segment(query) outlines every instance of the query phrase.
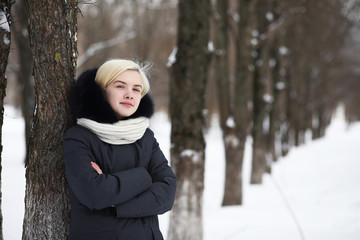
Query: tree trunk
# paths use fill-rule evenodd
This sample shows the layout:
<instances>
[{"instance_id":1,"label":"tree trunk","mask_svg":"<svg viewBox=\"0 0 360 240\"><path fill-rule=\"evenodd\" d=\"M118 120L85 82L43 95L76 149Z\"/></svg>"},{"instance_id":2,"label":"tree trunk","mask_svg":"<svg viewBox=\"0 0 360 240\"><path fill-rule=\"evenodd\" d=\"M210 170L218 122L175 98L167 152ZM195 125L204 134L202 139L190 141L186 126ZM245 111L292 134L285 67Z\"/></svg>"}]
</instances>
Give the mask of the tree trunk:
<instances>
[{"instance_id":1,"label":"tree trunk","mask_svg":"<svg viewBox=\"0 0 360 240\"><path fill-rule=\"evenodd\" d=\"M286 81L287 74L286 59L286 49L284 45L284 34L280 35L282 36L277 36L273 48L273 56L276 63L273 69L273 93L274 99L270 113L270 120L269 145L269 149L273 156L273 160L276 161L282 155L282 151L286 149L286 143L282 141L284 136L286 132L287 121L286 116L286 108L287 104L286 97L287 86Z\"/></svg>"},{"instance_id":2,"label":"tree trunk","mask_svg":"<svg viewBox=\"0 0 360 240\"><path fill-rule=\"evenodd\" d=\"M172 129L171 130L171 163L177 176L177 192L174 206L171 213L168 240L174 240L189 239L198 240L202 239L203 235L202 228L202 206L203 200L204 178L205 144L203 133L205 126L204 105L205 107L205 88L207 80L209 61L210 63L210 55L208 51L209 29L210 0L189 1L179 0L179 7L178 34L178 47L175 63L171 66L172 73L170 85L170 109Z\"/></svg>"},{"instance_id":3,"label":"tree trunk","mask_svg":"<svg viewBox=\"0 0 360 240\"><path fill-rule=\"evenodd\" d=\"M270 49L269 47L271 43L268 41L256 49L255 64L255 69L253 87L253 126L252 130L253 144L252 160L251 181L252 184L257 184L262 183L262 175L269 169L269 165L267 162L267 150L266 139L269 129L264 129L264 122L268 112L269 99L266 99L270 96L267 92L267 85L269 80L268 71L269 53ZM268 9L267 4L262 2L258 2L256 7L257 11L257 28L258 34L265 32L267 23L265 16Z\"/></svg>"},{"instance_id":4,"label":"tree trunk","mask_svg":"<svg viewBox=\"0 0 360 240\"><path fill-rule=\"evenodd\" d=\"M251 184L258 184L262 183L262 177L266 170L266 143L264 140L263 129L264 107L265 103L263 100L263 87L260 74L260 69L256 69L254 77L254 99L253 122L252 134L253 142L252 157L251 180L250 180Z\"/></svg>"},{"instance_id":5,"label":"tree trunk","mask_svg":"<svg viewBox=\"0 0 360 240\"><path fill-rule=\"evenodd\" d=\"M0 62L0 106L1 110L0 119L0 207L2 202L1 181L2 163L1 165L2 160L1 155L2 157L2 131L4 108L3 109L4 104L4 100L6 87L7 83L7 79L5 75L6 69L8 62L8 58L10 51L11 36L10 32L11 18L11 7L14 2L10 0L0 1ZM3 219L1 207L0 208L0 240L4 239L3 238L3 231L2 227L3 223Z\"/></svg>"},{"instance_id":6,"label":"tree trunk","mask_svg":"<svg viewBox=\"0 0 360 240\"><path fill-rule=\"evenodd\" d=\"M240 205L242 202L242 159L241 151L239 151L239 141L235 134L235 125L230 122L234 121L231 115L231 96L233 96L230 86L228 56L228 25L227 23L228 1L217 1L217 11L215 15L217 31L215 38L215 44L216 48L215 55L215 63L216 79L218 94L218 100L220 120L220 124L223 134L223 138L225 153L226 168L225 171L225 180L224 193L222 203L223 206L236 205Z\"/></svg>"},{"instance_id":7,"label":"tree trunk","mask_svg":"<svg viewBox=\"0 0 360 240\"><path fill-rule=\"evenodd\" d=\"M222 123L223 133L225 147L226 165L225 186L222 206L234 205L242 205L243 192L242 188L243 184L242 173L243 160L246 140L249 132L249 125L251 117L251 90L251 84L253 77L252 61L251 52L253 48L250 43L252 30L253 32L255 14L254 9L256 1L239 0L238 4L241 17L237 27L237 35L235 35L236 48L235 57L236 62L235 81L232 93L229 89L227 98L231 97L231 103L229 104L230 112L225 120L224 116L222 121L229 121ZM224 95L219 97L224 101L226 96Z\"/></svg>"},{"instance_id":8,"label":"tree trunk","mask_svg":"<svg viewBox=\"0 0 360 240\"><path fill-rule=\"evenodd\" d=\"M74 81L76 64L76 34L77 28L76 19L77 7L76 2L62 0L50 1L45 4L39 0L26 1L29 7L29 25L30 43L34 66L33 71L35 82L35 100L36 106L33 126L29 142L29 149L26 173L25 212L22 239L66 239L68 231L69 215L69 208L62 156L62 139L64 131L73 123L70 115L67 98L71 86Z\"/></svg>"},{"instance_id":9,"label":"tree trunk","mask_svg":"<svg viewBox=\"0 0 360 240\"><path fill-rule=\"evenodd\" d=\"M224 132L225 152L226 160L225 183L224 194L222 202L222 206L241 205L243 198L243 182L242 171L244 152L245 140L246 138L240 140L236 135L234 129L231 128Z\"/></svg>"},{"instance_id":10,"label":"tree trunk","mask_svg":"<svg viewBox=\"0 0 360 240\"><path fill-rule=\"evenodd\" d=\"M237 66L235 74L234 113L234 118L237 129L235 134L244 141L249 133L249 124L252 119L253 94L252 94L254 75L254 63L252 53L255 47L251 44L252 34L256 27L256 6L257 0L239 0L239 11L241 16L238 26L238 37L236 55L236 62Z\"/></svg>"},{"instance_id":11,"label":"tree trunk","mask_svg":"<svg viewBox=\"0 0 360 240\"><path fill-rule=\"evenodd\" d=\"M17 51L19 62L19 68L17 72L17 81L20 87L21 99L21 107L22 115L24 119L25 123L25 136L26 142L28 142L30 135L34 110L34 90L32 72L32 59L29 40L29 36L27 28L28 20L28 8L25 0L20 0L15 3L14 7L16 19L14 26L13 31L15 37L14 39L17 47ZM25 159L29 159L26 155ZM26 150L26 154L29 152ZM25 146L28 147L28 144Z\"/></svg>"}]
</instances>

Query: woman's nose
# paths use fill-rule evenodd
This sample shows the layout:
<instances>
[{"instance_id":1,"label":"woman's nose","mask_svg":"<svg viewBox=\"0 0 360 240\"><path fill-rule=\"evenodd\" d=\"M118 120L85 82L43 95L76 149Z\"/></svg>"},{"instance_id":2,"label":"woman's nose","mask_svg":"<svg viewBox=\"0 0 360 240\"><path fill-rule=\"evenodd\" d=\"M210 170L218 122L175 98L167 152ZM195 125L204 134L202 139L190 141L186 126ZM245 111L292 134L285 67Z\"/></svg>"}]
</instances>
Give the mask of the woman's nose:
<instances>
[{"instance_id":1,"label":"woman's nose","mask_svg":"<svg viewBox=\"0 0 360 240\"><path fill-rule=\"evenodd\" d=\"M129 92L125 93L125 97L124 95L125 99L132 99L133 97L131 93Z\"/></svg>"}]
</instances>

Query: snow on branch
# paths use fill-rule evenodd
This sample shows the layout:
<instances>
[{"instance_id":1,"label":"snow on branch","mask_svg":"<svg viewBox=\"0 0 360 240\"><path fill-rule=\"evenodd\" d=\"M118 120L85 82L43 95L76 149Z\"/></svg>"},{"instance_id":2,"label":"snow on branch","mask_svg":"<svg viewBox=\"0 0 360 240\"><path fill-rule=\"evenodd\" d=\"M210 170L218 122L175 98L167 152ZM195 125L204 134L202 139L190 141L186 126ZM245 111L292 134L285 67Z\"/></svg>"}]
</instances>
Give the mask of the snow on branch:
<instances>
[{"instance_id":1,"label":"snow on branch","mask_svg":"<svg viewBox=\"0 0 360 240\"><path fill-rule=\"evenodd\" d=\"M295 6L294 7L290 7L287 11L283 12L277 20L273 22L269 25L267 30L265 33L261 34L258 40L254 46L256 48L258 48L262 46L262 44L272 37L281 29L287 25L293 18L299 14L302 14L306 12L305 4L310 0L304 0L299 3Z\"/></svg>"},{"instance_id":2,"label":"snow on branch","mask_svg":"<svg viewBox=\"0 0 360 240\"><path fill-rule=\"evenodd\" d=\"M6 32L10 32L10 27L7 19L6 14L4 11L0 10L0 28L4 30Z\"/></svg>"},{"instance_id":3,"label":"snow on branch","mask_svg":"<svg viewBox=\"0 0 360 240\"><path fill-rule=\"evenodd\" d=\"M175 1L167 3L158 2L158 4L155 0L155 2L149 2L146 6L147 9L152 10L167 10L176 9L177 7L177 1Z\"/></svg>"},{"instance_id":4,"label":"snow on branch","mask_svg":"<svg viewBox=\"0 0 360 240\"><path fill-rule=\"evenodd\" d=\"M343 6L342 10L342 14L350 20L356 23L360 21L360 1L356 0L342 0Z\"/></svg>"},{"instance_id":5,"label":"snow on branch","mask_svg":"<svg viewBox=\"0 0 360 240\"><path fill-rule=\"evenodd\" d=\"M169 56L168 59L166 66L166 67L170 68L176 61L177 47L178 46L175 46Z\"/></svg>"},{"instance_id":6,"label":"snow on branch","mask_svg":"<svg viewBox=\"0 0 360 240\"><path fill-rule=\"evenodd\" d=\"M188 158L192 159L193 162L196 163L200 162L202 159L202 154L203 156L202 152L190 149L186 149L181 152L181 157L184 158Z\"/></svg>"},{"instance_id":7,"label":"snow on branch","mask_svg":"<svg viewBox=\"0 0 360 240\"><path fill-rule=\"evenodd\" d=\"M81 67L88 59L95 55L100 51L107 48L113 47L119 44L130 40L135 38L137 34L133 31L126 34L120 35L111 39L104 41L98 42L90 45L86 50L83 55L79 56L77 63L77 67Z\"/></svg>"}]
</instances>

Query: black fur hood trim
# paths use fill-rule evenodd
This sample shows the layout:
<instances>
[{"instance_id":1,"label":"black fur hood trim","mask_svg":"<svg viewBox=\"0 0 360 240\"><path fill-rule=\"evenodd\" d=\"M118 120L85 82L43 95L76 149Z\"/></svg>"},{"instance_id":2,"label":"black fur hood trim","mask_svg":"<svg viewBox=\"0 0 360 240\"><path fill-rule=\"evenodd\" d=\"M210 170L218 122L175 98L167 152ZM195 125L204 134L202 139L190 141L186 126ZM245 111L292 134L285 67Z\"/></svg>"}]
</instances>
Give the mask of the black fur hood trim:
<instances>
[{"instance_id":1,"label":"black fur hood trim","mask_svg":"<svg viewBox=\"0 0 360 240\"><path fill-rule=\"evenodd\" d=\"M110 106L106 100L103 91L99 85L95 82L95 78L98 68L95 68L84 71L79 77L70 91L69 102L71 113L74 119L83 118L87 118L95 121L101 123L114 123L118 121L115 113ZM132 115L126 119L141 117L145 117L149 118L153 115L154 111L154 105L152 100L148 93L141 100L138 108L136 112Z\"/></svg>"}]
</instances>

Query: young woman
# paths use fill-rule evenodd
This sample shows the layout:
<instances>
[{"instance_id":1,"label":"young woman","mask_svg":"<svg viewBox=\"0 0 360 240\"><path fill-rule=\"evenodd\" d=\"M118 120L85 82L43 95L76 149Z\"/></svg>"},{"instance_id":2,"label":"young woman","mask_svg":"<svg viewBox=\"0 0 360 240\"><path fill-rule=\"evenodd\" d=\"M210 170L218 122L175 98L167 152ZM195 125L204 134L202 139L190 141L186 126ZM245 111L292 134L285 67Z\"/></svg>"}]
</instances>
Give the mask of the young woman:
<instances>
[{"instance_id":1,"label":"young woman","mask_svg":"<svg viewBox=\"0 0 360 240\"><path fill-rule=\"evenodd\" d=\"M152 101L148 94L149 84L147 77L147 69L132 61L120 59L106 61L99 69L88 70L81 74L70 93L70 106L73 117L77 120L77 124L68 130L64 137L64 157L66 178L69 185L69 196L71 207L71 215L69 239L89 239L106 240L111 239L138 240L163 239L159 226L157 215L169 211L174 204L176 185L176 178L161 150L152 132L149 128L149 120L154 110Z\"/></svg>"}]
</instances>

